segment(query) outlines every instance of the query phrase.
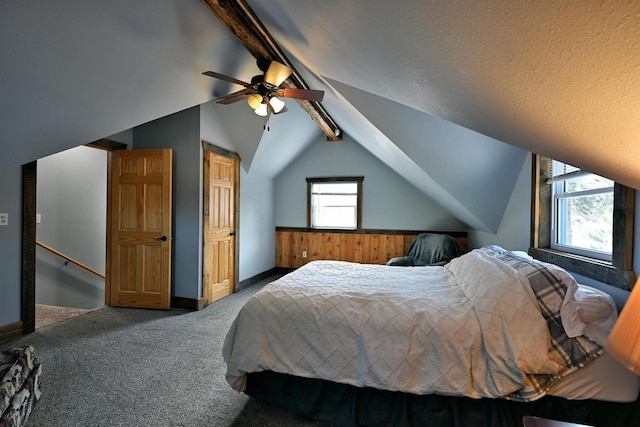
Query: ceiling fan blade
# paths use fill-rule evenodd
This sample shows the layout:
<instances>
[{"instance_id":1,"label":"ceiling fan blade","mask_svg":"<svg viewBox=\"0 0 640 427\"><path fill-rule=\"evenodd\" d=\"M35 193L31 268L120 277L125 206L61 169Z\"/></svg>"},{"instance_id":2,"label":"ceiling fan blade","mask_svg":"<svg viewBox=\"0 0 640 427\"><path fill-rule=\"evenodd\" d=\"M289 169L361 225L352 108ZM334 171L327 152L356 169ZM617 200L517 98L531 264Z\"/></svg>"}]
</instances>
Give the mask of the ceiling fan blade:
<instances>
[{"instance_id":1,"label":"ceiling fan blade","mask_svg":"<svg viewBox=\"0 0 640 427\"><path fill-rule=\"evenodd\" d=\"M231 104L239 101L247 99L250 95L248 94L246 95L239 95L235 97L221 100L220 100L216 102L225 105Z\"/></svg>"},{"instance_id":2,"label":"ceiling fan blade","mask_svg":"<svg viewBox=\"0 0 640 427\"><path fill-rule=\"evenodd\" d=\"M222 80L240 85L245 87L249 87L252 85L251 84L219 73L211 71L207 71L202 73L204 75Z\"/></svg>"},{"instance_id":3,"label":"ceiling fan blade","mask_svg":"<svg viewBox=\"0 0 640 427\"><path fill-rule=\"evenodd\" d=\"M272 61L264 76L264 81L272 85L277 87L283 82L292 74L293 70L289 67L276 61Z\"/></svg>"},{"instance_id":4,"label":"ceiling fan blade","mask_svg":"<svg viewBox=\"0 0 640 427\"><path fill-rule=\"evenodd\" d=\"M232 93L228 95L217 98L215 102L222 104L230 104L241 100L246 99L253 94L257 92L250 88L246 88L239 91Z\"/></svg>"},{"instance_id":5,"label":"ceiling fan blade","mask_svg":"<svg viewBox=\"0 0 640 427\"><path fill-rule=\"evenodd\" d=\"M324 95L324 91L320 90L311 90L292 88L286 88L277 90L277 96L282 96L280 97L299 99L318 102L322 101Z\"/></svg>"}]
</instances>

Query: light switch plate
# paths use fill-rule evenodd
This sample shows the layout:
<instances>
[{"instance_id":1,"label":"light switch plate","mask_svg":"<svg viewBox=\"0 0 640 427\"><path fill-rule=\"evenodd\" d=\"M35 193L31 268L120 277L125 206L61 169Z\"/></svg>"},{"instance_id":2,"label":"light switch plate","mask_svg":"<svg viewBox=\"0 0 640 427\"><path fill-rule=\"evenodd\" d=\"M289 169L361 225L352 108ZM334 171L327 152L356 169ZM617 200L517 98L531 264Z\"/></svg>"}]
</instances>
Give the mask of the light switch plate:
<instances>
[{"instance_id":1,"label":"light switch plate","mask_svg":"<svg viewBox=\"0 0 640 427\"><path fill-rule=\"evenodd\" d=\"M0 213L0 226L3 225L8 225L8 213Z\"/></svg>"}]
</instances>

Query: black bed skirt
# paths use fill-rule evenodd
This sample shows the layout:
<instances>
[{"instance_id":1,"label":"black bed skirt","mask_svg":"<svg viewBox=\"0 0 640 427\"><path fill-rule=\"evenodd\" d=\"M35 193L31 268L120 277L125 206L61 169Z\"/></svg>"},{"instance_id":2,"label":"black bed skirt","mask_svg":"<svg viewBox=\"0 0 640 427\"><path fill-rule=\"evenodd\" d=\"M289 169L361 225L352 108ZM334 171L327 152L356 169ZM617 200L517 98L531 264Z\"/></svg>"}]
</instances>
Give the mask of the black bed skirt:
<instances>
[{"instance_id":1,"label":"black bed skirt","mask_svg":"<svg viewBox=\"0 0 640 427\"><path fill-rule=\"evenodd\" d=\"M363 388L320 380L297 377L266 371L248 375L246 394L272 406L309 418L344 426L358 426L379 427L398 426L471 427L522 426L522 416L533 415L552 419L589 425L599 427L640 425L640 401L629 403L619 403L590 400L569 400L552 396L546 396L533 402L517 402L501 399L476 399L436 395L416 395L405 393L384 391L371 388Z\"/></svg>"}]
</instances>

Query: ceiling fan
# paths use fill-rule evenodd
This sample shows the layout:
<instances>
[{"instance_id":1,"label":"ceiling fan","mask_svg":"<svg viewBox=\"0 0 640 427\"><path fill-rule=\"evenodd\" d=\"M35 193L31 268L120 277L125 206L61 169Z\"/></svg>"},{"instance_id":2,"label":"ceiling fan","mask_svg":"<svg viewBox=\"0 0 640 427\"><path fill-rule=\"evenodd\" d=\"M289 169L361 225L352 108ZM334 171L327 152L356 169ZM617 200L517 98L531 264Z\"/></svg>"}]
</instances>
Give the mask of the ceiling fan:
<instances>
[{"instance_id":1,"label":"ceiling fan","mask_svg":"<svg viewBox=\"0 0 640 427\"><path fill-rule=\"evenodd\" d=\"M279 62L258 59L257 63L258 67L264 73L253 77L249 83L212 71L205 71L204 75L240 85L245 88L216 99L217 103L229 104L246 99L257 115L265 116L269 113L278 114L287 111L285 103L278 98L290 98L321 102L325 91L308 89L290 88L280 88L281 84L293 73L293 69Z\"/></svg>"}]
</instances>

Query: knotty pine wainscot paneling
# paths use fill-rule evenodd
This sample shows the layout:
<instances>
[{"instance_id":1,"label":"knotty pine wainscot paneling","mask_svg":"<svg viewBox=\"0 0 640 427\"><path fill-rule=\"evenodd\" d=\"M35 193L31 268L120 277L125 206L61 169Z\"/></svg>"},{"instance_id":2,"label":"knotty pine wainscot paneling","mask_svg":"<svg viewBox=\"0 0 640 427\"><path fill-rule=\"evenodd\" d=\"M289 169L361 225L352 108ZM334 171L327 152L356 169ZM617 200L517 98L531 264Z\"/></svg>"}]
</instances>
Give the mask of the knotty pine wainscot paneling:
<instances>
[{"instance_id":1,"label":"knotty pine wainscot paneling","mask_svg":"<svg viewBox=\"0 0 640 427\"><path fill-rule=\"evenodd\" d=\"M276 267L287 268L297 268L310 261L317 260L336 260L374 264L384 264L391 258L405 255L410 245L418 234L425 232L440 233L448 234L457 239L463 253L467 251L467 232L388 230L323 230L304 228L276 227ZM306 251L306 257L303 256Z\"/></svg>"}]
</instances>

